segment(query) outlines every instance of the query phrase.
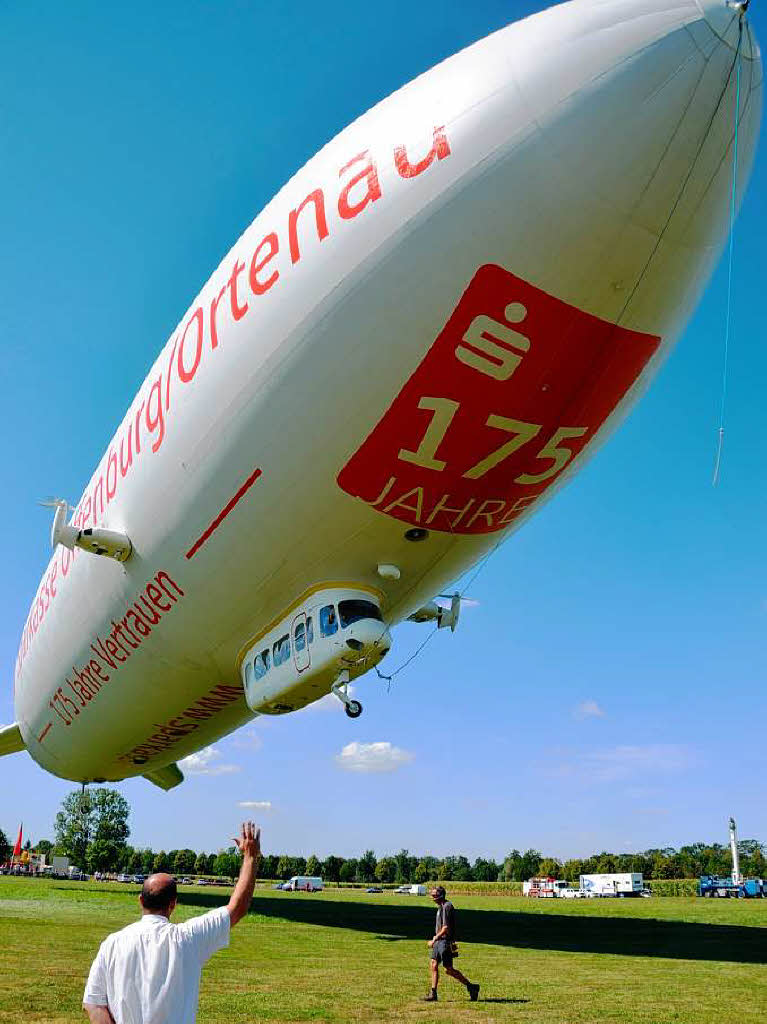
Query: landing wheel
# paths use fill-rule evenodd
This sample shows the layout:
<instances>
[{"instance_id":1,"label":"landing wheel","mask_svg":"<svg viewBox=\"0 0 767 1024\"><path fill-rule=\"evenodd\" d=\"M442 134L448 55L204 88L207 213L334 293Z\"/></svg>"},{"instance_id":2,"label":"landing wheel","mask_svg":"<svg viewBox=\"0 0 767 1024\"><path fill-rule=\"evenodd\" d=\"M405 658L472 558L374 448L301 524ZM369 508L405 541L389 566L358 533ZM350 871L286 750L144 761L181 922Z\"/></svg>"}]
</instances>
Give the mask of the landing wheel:
<instances>
[{"instance_id":1,"label":"landing wheel","mask_svg":"<svg viewBox=\"0 0 767 1024\"><path fill-rule=\"evenodd\" d=\"M355 719L359 717L362 713L363 708L360 702L355 700L350 700L345 705L345 712L348 717Z\"/></svg>"}]
</instances>

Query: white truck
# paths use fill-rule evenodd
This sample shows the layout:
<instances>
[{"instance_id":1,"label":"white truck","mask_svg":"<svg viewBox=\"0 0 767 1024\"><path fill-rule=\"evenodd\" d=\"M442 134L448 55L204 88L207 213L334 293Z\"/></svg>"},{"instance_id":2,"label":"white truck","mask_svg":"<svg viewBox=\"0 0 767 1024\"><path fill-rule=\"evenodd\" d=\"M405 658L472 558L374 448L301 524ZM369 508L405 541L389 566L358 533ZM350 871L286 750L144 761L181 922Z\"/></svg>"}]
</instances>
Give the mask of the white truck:
<instances>
[{"instance_id":1,"label":"white truck","mask_svg":"<svg viewBox=\"0 0 767 1024\"><path fill-rule=\"evenodd\" d=\"M569 888L569 883L565 880L558 880L551 877L534 877L527 881L523 882L523 895L528 897L537 898L558 898L565 895L565 890Z\"/></svg>"},{"instance_id":2,"label":"white truck","mask_svg":"<svg viewBox=\"0 0 767 1024\"><path fill-rule=\"evenodd\" d=\"M580 874L580 890L588 897L638 897L642 894L644 887L642 873L604 873L600 874Z\"/></svg>"},{"instance_id":3,"label":"white truck","mask_svg":"<svg viewBox=\"0 0 767 1024\"><path fill-rule=\"evenodd\" d=\"M324 888L323 878L316 876L293 876L288 882L283 885L283 888L289 891L298 891L313 892L322 891Z\"/></svg>"}]
</instances>

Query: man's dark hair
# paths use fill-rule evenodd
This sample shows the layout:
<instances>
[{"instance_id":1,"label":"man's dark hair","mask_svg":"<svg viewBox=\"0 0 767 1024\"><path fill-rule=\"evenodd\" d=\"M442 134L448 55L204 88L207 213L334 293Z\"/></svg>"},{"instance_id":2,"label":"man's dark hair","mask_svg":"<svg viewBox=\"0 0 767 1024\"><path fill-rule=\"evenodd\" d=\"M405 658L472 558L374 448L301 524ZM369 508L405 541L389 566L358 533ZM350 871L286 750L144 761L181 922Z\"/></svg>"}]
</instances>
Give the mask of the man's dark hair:
<instances>
[{"instance_id":1,"label":"man's dark hair","mask_svg":"<svg viewBox=\"0 0 767 1024\"><path fill-rule=\"evenodd\" d=\"M446 896L446 889L442 886L434 886L433 892L440 898L444 899Z\"/></svg>"},{"instance_id":2,"label":"man's dark hair","mask_svg":"<svg viewBox=\"0 0 767 1024\"><path fill-rule=\"evenodd\" d=\"M177 886L175 878L170 878L167 882L159 884L154 880L156 876L150 876L143 882L141 897L143 907L148 910L154 910L166 912L169 908L171 903L177 899Z\"/></svg>"}]
</instances>

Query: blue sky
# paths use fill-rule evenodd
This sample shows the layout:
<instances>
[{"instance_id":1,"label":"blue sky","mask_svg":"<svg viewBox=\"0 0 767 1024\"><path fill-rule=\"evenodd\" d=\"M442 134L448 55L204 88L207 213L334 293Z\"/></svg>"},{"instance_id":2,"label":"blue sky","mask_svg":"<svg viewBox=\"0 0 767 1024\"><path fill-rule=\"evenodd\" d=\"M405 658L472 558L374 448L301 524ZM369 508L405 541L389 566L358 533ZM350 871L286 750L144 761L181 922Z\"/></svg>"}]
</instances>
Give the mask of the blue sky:
<instances>
[{"instance_id":1,"label":"blue sky","mask_svg":"<svg viewBox=\"0 0 767 1024\"><path fill-rule=\"evenodd\" d=\"M140 779L119 786L132 804L133 843L214 850L226 844L239 817L252 813L262 822L266 851L354 855L365 849L500 856L517 846L562 856L727 839L726 816L736 815L741 835L767 841L767 806L764 801L765 657L767 590L763 541L767 494L763 413L767 358L761 308L767 213L767 165L762 147L737 227L726 441L720 485L710 486L720 394L727 280L723 264L677 349L632 417L573 483L494 556L475 581L458 633L440 632L390 687L368 677L358 687L366 714L352 723L334 705L250 726L206 754L181 788L165 795ZM120 11L107 5L5 5L1 22L0 298L3 509L0 638L0 721L13 721L12 679L19 634L48 553L49 514L35 503L50 493L77 498L159 348L224 253L273 194L320 146L371 105L451 53L539 7L521 2L381 2L375 5L141 3ZM21 754L0 761L0 828L14 834L22 817L33 839L51 835L54 814L71 784L52 778ZM399 666L426 635L422 626L399 628L390 665ZM749 15L763 41L767 36L767 13L756 3ZM270 804L245 811L239 803Z\"/></svg>"}]
</instances>

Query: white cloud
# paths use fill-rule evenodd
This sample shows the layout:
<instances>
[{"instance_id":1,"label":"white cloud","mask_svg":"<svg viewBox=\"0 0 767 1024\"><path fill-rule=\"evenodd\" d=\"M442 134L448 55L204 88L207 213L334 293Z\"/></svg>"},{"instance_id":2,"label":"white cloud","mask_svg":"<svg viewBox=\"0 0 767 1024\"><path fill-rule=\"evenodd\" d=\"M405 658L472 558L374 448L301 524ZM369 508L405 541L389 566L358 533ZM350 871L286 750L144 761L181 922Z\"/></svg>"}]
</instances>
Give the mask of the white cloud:
<instances>
[{"instance_id":1,"label":"white cloud","mask_svg":"<svg viewBox=\"0 0 767 1024\"><path fill-rule=\"evenodd\" d=\"M340 754L335 756L336 763L342 768L347 771L363 773L380 773L391 772L414 759L414 754L397 747L388 742L360 743L356 741L345 745Z\"/></svg>"},{"instance_id":2,"label":"white cloud","mask_svg":"<svg viewBox=\"0 0 767 1024\"><path fill-rule=\"evenodd\" d=\"M246 801L237 802L239 807L252 810L270 811L272 809L272 805L271 801Z\"/></svg>"},{"instance_id":3,"label":"white cloud","mask_svg":"<svg viewBox=\"0 0 767 1024\"><path fill-rule=\"evenodd\" d=\"M179 767L187 775L207 775L214 776L239 772L241 767L233 764L215 764L222 755L214 746L209 746L179 761Z\"/></svg>"},{"instance_id":4,"label":"white cloud","mask_svg":"<svg viewBox=\"0 0 767 1024\"><path fill-rule=\"evenodd\" d=\"M647 745L620 745L612 748L574 753L566 756L550 765L553 774L588 782L614 782L640 780L644 781L649 776L667 776L681 773L692 764L693 757L688 747L672 744L651 744Z\"/></svg>"},{"instance_id":5,"label":"white cloud","mask_svg":"<svg viewBox=\"0 0 767 1024\"><path fill-rule=\"evenodd\" d=\"M253 726L244 729L239 732L232 741L232 746L241 749L253 751L260 749L263 744L262 738Z\"/></svg>"},{"instance_id":6,"label":"white cloud","mask_svg":"<svg viewBox=\"0 0 767 1024\"><path fill-rule=\"evenodd\" d=\"M573 713L575 717L580 719L591 718L598 718L605 717L606 713L595 700L589 699L583 701L576 706Z\"/></svg>"}]
</instances>

